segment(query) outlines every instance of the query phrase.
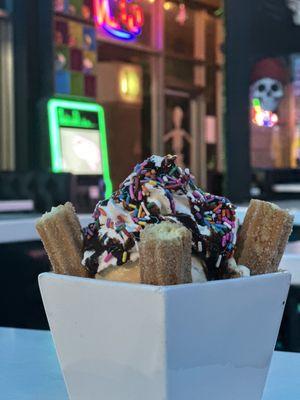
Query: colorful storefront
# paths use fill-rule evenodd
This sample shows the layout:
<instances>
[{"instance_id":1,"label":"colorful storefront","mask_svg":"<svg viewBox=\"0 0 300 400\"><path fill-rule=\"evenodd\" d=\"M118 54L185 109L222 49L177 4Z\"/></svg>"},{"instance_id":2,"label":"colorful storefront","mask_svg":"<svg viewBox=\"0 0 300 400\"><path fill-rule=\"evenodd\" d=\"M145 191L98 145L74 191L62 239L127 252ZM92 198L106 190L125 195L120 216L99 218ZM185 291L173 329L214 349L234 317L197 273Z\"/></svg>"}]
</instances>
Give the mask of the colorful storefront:
<instances>
[{"instance_id":1,"label":"colorful storefront","mask_svg":"<svg viewBox=\"0 0 300 400\"><path fill-rule=\"evenodd\" d=\"M220 0L209 0L178 2L155 0L64 0L26 1L2 2L10 7L13 36L11 40L13 87L12 113L11 138L11 164L1 166L2 170L33 171L55 171L47 103L52 99L68 100L101 104L105 112L108 154L111 177L114 187L126 176L136 162L152 154L177 153L179 164L192 170L198 182L209 190L221 191L224 168L223 111L223 71L224 55L223 13ZM3 142L4 132L3 128L0 135Z\"/></svg>"},{"instance_id":2,"label":"colorful storefront","mask_svg":"<svg viewBox=\"0 0 300 400\"><path fill-rule=\"evenodd\" d=\"M226 26L226 114L225 119L227 163L227 187L230 194L240 200L254 196L271 199L282 199L299 198L300 192L300 161L299 133L300 121L299 117L300 97L299 87L300 55L300 1L285 1L277 0L269 1L237 2L229 0L225 2Z\"/></svg>"},{"instance_id":3,"label":"colorful storefront","mask_svg":"<svg viewBox=\"0 0 300 400\"><path fill-rule=\"evenodd\" d=\"M120 182L136 162L153 153L177 153L182 166L189 167L195 172L197 180L206 186L208 174L222 171L222 69L223 59L221 47L223 42L222 19L217 16L219 1L178 3L149 0L132 2L104 0L72 1L59 0L54 2L55 95L92 98L105 108L108 137L108 145L113 183Z\"/></svg>"},{"instance_id":4,"label":"colorful storefront","mask_svg":"<svg viewBox=\"0 0 300 400\"><path fill-rule=\"evenodd\" d=\"M267 197L272 194L269 189L273 184L298 183L299 161L299 28L298 10L288 2L274 0L274 7L269 8L266 2L252 2L247 5L226 0L224 14L219 0L175 2L156 0L127 1L99 0L28 1L16 0L12 1L0 1L0 7L7 8L0 16L1 42L1 91L0 112L1 170L53 170L49 129L46 112L48 99L56 98L101 104L105 110L110 171L114 187L129 171L135 162L153 153L177 153L181 164L192 169L202 186L214 191L220 190L224 175L227 194L238 200L244 200L255 194ZM226 39L223 33L224 20L226 25ZM224 54L226 54L226 69L224 69Z\"/></svg>"}]
</instances>

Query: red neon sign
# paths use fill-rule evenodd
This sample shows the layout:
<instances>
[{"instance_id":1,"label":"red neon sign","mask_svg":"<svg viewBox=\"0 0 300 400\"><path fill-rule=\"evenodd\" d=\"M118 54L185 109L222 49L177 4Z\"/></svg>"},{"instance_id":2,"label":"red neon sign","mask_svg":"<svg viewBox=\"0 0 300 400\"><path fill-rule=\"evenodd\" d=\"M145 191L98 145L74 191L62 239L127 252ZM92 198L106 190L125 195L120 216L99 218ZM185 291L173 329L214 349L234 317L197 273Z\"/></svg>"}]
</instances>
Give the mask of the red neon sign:
<instances>
[{"instance_id":1,"label":"red neon sign","mask_svg":"<svg viewBox=\"0 0 300 400\"><path fill-rule=\"evenodd\" d=\"M132 40L141 34L144 21L144 16L142 7L136 3L128 0L94 0L94 13L96 26L105 30L110 34L120 39L127 40Z\"/></svg>"}]
</instances>

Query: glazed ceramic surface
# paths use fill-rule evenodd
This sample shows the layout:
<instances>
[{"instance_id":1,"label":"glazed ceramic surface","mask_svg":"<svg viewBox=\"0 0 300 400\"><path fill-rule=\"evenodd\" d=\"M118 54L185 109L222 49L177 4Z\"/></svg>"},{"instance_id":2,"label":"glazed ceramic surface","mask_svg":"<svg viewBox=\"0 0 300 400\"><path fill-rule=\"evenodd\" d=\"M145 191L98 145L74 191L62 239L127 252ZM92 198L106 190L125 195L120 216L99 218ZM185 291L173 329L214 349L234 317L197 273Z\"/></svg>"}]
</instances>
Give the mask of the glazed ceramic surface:
<instances>
[{"instance_id":1,"label":"glazed ceramic surface","mask_svg":"<svg viewBox=\"0 0 300 400\"><path fill-rule=\"evenodd\" d=\"M290 273L277 273L246 278L195 284L161 287L103 281L44 273L39 278L41 293L61 366L71 400L200 400L257 400L261 399L290 283Z\"/></svg>"}]
</instances>

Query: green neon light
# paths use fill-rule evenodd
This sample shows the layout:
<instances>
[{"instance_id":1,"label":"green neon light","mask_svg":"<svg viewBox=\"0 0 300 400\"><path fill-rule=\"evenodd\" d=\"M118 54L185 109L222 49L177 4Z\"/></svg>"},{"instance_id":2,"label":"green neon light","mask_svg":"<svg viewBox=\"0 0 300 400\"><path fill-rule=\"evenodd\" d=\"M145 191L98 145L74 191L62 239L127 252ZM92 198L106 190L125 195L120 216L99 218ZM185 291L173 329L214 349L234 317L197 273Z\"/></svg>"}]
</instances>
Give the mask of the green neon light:
<instances>
[{"instance_id":1,"label":"green neon light","mask_svg":"<svg viewBox=\"0 0 300 400\"><path fill-rule=\"evenodd\" d=\"M59 124L62 126L74 127L83 128L96 128L96 124L95 124L89 120L81 116L80 112L77 108L77 110L72 110L72 111L71 115L67 114L63 108L58 108L58 114Z\"/></svg>"},{"instance_id":2,"label":"green neon light","mask_svg":"<svg viewBox=\"0 0 300 400\"><path fill-rule=\"evenodd\" d=\"M260 101L258 98L253 98L253 107L260 107L261 106Z\"/></svg>"},{"instance_id":3,"label":"green neon light","mask_svg":"<svg viewBox=\"0 0 300 400\"><path fill-rule=\"evenodd\" d=\"M78 111L96 112L98 116L98 120L100 135L100 139L102 158L103 178L105 185L105 197L107 198L111 196L112 192L112 183L110 177L107 146L106 131L104 110L99 104L93 103L74 101L70 100L56 99L49 99L47 106L48 112L49 125L50 141L51 157L52 171L56 173L63 172L62 161L62 154L61 150L59 128L60 124L58 110L63 109Z\"/></svg>"}]
</instances>

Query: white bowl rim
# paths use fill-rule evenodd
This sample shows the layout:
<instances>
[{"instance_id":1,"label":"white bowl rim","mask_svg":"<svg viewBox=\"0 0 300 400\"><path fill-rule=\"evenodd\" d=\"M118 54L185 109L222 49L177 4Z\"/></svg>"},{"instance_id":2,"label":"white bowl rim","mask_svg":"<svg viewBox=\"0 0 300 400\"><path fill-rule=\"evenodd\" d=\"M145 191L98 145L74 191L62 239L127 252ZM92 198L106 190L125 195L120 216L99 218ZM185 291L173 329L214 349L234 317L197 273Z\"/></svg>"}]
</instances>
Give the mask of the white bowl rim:
<instances>
[{"instance_id":1,"label":"white bowl rim","mask_svg":"<svg viewBox=\"0 0 300 400\"><path fill-rule=\"evenodd\" d=\"M221 286L225 285L229 282L238 285L242 282L245 284L274 278L282 276L289 276L291 281L291 273L285 270L281 270L276 272L237 278L232 278L196 283L190 283L173 285L161 286L147 284L123 282L80 277L68 275L58 274L51 272L44 272L38 275L39 282L45 278L53 278L59 280L63 280L76 282L83 282L86 284L97 285L107 287L114 287L133 288L137 290L160 292L174 291L191 288L199 288L208 286Z\"/></svg>"}]
</instances>

